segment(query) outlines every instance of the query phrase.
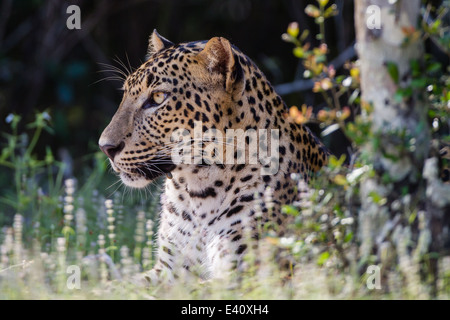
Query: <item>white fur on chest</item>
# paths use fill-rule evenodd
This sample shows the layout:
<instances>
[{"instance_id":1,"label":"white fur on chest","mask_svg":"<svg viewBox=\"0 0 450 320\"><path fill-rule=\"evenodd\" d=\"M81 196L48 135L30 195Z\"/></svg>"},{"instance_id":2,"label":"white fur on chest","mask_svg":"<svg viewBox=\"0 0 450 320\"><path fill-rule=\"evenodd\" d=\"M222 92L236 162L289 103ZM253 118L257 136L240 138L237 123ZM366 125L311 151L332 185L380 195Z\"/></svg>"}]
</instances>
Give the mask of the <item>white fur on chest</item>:
<instances>
[{"instance_id":1,"label":"white fur on chest","mask_svg":"<svg viewBox=\"0 0 450 320\"><path fill-rule=\"evenodd\" d=\"M178 174L174 172L172 180L166 181L165 201L174 208L177 214L170 214L167 209L163 212L167 227L176 232L168 232L173 235L172 241L178 244L179 250L185 258L201 265L205 273L218 269L214 264L219 260L213 258L227 250L226 245L230 242L222 240L232 237L234 232L241 235L243 228L252 226L254 220L249 217L254 207L254 202L250 201L242 204L235 202L242 194L253 195L257 192L262 192L263 184L250 184L240 182L239 177L235 172L229 172L216 167L211 167L207 170L200 170L199 172L186 174L186 170ZM237 207L242 207L238 213L231 216L227 216L227 210ZM202 196L198 196L210 189L214 190L214 196L207 193ZM229 251L235 251L237 248L230 248ZM165 229L159 232L167 232ZM241 173L245 175L246 171Z\"/></svg>"}]
</instances>

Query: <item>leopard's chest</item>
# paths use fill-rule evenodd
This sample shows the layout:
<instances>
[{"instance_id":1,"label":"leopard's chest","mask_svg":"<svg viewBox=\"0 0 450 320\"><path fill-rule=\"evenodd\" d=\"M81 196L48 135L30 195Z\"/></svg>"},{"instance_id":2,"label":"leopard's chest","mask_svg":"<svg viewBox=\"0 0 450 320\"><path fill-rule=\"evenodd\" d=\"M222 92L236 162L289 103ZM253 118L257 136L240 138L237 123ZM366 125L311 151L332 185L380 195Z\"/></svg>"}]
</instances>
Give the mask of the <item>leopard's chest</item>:
<instances>
[{"instance_id":1,"label":"leopard's chest","mask_svg":"<svg viewBox=\"0 0 450 320\"><path fill-rule=\"evenodd\" d=\"M228 256L226 264L231 263L236 259L240 259L247 246L246 237L254 238L259 229L258 224L271 220L280 225L285 222L281 215L281 203L278 199L282 190L275 191L277 185L284 185L282 178L286 176L282 169L278 174L265 179L251 166L240 167L234 166L224 168L213 166L204 168L186 167L172 173L173 178L166 181L165 191L161 198L162 206L160 225L158 231L159 254L162 264L180 264L187 269L200 268L200 273L204 278L209 278L209 273L225 267L224 260L220 257ZM274 192L272 199L273 205L271 210L264 205L266 200L264 196L269 186Z\"/></svg>"},{"instance_id":2,"label":"leopard's chest","mask_svg":"<svg viewBox=\"0 0 450 320\"><path fill-rule=\"evenodd\" d=\"M251 172L251 169L244 171L239 175L233 174L229 171L222 169L212 167L207 170L202 170L186 173L174 174L172 180L167 180L165 188L165 202L184 218L186 225L191 225L191 228L213 228L217 225L224 224L226 220L240 219L251 211L254 206L254 197L255 193L263 192L264 187L260 182L259 176L255 175L254 178L243 181L241 177L249 177L246 171Z\"/></svg>"}]
</instances>

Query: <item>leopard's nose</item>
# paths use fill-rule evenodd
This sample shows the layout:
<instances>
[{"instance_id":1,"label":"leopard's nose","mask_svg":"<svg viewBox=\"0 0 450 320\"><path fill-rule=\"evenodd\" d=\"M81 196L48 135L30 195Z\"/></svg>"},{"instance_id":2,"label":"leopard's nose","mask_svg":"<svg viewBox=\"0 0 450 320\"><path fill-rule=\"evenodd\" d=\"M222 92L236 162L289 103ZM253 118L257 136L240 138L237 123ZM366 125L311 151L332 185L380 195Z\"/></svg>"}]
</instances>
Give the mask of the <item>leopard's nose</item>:
<instances>
[{"instance_id":1,"label":"leopard's nose","mask_svg":"<svg viewBox=\"0 0 450 320\"><path fill-rule=\"evenodd\" d=\"M125 143L122 141L120 144L116 145L107 144L103 145L99 145L100 149L113 161L115 156L116 155L125 147Z\"/></svg>"}]
</instances>

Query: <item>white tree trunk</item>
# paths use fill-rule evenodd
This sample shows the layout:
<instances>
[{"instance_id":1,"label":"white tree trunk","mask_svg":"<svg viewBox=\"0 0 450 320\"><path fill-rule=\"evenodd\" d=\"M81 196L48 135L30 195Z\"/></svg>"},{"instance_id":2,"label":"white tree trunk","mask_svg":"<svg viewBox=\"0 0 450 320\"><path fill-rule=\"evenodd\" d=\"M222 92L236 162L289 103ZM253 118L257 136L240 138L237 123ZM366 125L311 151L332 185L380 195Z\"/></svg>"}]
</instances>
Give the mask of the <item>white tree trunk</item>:
<instances>
[{"instance_id":1,"label":"white tree trunk","mask_svg":"<svg viewBox=\"0 0 450 320\"><path fill-rule=\"evenodd\" d=\"M415 92L411 99L398 102L394 97L399 88L409 86L412 80L411 61L422 59L424 52L421 37L405 45L406 33L402 30L411 29L416 30L418 25L420 10L420 0L355 0L355 12L357 43L357 49L361 62L362 100L373 105L374 110L373 119L373 132L380 135L380 149L374 151L377 155L378 169L388 173L394 181L400 181L408 177L413 183L417 176L417 172L421 170L425 159L428 155L429 149L430 135L426 119L427 108L419 93ZM398 66L399 83L395 83L388 71L388 63ZM381 29L369 29L367 25L372 26L372 19L378 19L376 8L380 8L380 15ZM403 141L399 137L399 132L404 134ZM399 158L395 162L392 158Z\"/></svg>"},{"instance_id":2,"label":"white tree trunk","mask_svg":"<svg viewBox=\"0 0 450 320\"><path fill-rule=\"evenodd\" d=\"M424 53L423 41L420 36L409 42L405 42L406 35L404 30L416 30L419 24L421 0L355 0L355 12L357 47L361 65L361 79L362 101L373 106L373 120L372 129L375 139L379 139L378 148L372 150L375 177L364 182L360 188L362 206L359 215L359 238L361 242L360 255L368 264L373 263L382 264L384 276L388 273L386 269L395 261L401 266L410 265L418 266L419 259L430 249L432 236L428 226L431 219L429 213L424 211L426 207L425 184L422 175L424 163L429 154L430 132L427 122L427 106L422 92L414 92L410 98L401 100L394 99L398 89L410 86L412 79L411 61L421 61ZM397 66L399 80L395 82L387 66ZM384 203L373 203L373 193L386 199ZM381 25L381 29L370 29L374 24L378 18ZM417 215L413 227L409 221L413 214ZM413 242L414 253L409 255L409 249ZM366 147L373 147L372 141ZM411 271L402 270L406 274ZM373 261L374 254L377 258Z\"/></svg>"}]
</instances>

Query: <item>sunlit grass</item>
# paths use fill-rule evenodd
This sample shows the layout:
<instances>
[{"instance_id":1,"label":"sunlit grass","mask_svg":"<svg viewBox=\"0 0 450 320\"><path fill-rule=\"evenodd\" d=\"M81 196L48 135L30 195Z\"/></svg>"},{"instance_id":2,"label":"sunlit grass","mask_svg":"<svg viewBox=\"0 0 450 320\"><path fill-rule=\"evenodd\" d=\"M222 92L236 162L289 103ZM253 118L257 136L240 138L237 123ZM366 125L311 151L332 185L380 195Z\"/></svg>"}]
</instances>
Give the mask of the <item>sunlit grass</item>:
<instances>
[{"instance_id":1,"label":"sunlit grass","mask_svg":"<svg viewBox=\"0 0 450 320\"><path fill-rule=\"evenodd\" d=\"M257 246L247 253L242 270L232 272L220 279L204 281L194 275L181 272L175 283L148 284L141 275L152 268L155 261L155 237L158 223L159 199L162 189L161 180L142 192L124 188L113 180L103 155L96 153L91 156L88 174L75 179L63 179L63 165L55 161L48 151L45 160L38 160L26 142L31 140L14 133L6 136L7 143L0 158L0 164L7 169L1 172L4 181L14 181L2 185L0 200L0 299L411 299L450 299L450 257L438 256L439 272L435 289L426 265L434 255L413 246L408 228L401 229L394 244L397 255L396 260L390 262L388 247L384 259L389 265L377 265L381 271L381 288L374 289L367 285L373 282L365 269L377 258L364 252L365 239L360 237L356 217L344 212L345 204L342 193L350 194L351 188L342 188L343 172L340 161L333 159L322 177L312 182L313 190L304 191L306 186L299 180L299 190L303 195L303 201L284 208L286 214L293 216L293 223L287 236L279 238L269 225L261 229L262 237ZM260 215L262 201L270 209L273 198L269 188L261 198L256 197L255 212ZM371 174L369 169L359 173L352 183ZM48 127L44 116L38 116L38 126ZM423 228L418 235L426 240L427 229ZM290 262L282 267L277 261ZM12 118L12 123L17 125L18 118ZM330 185L329 177L337 182Z\"/></svg>"}]
</instances>

